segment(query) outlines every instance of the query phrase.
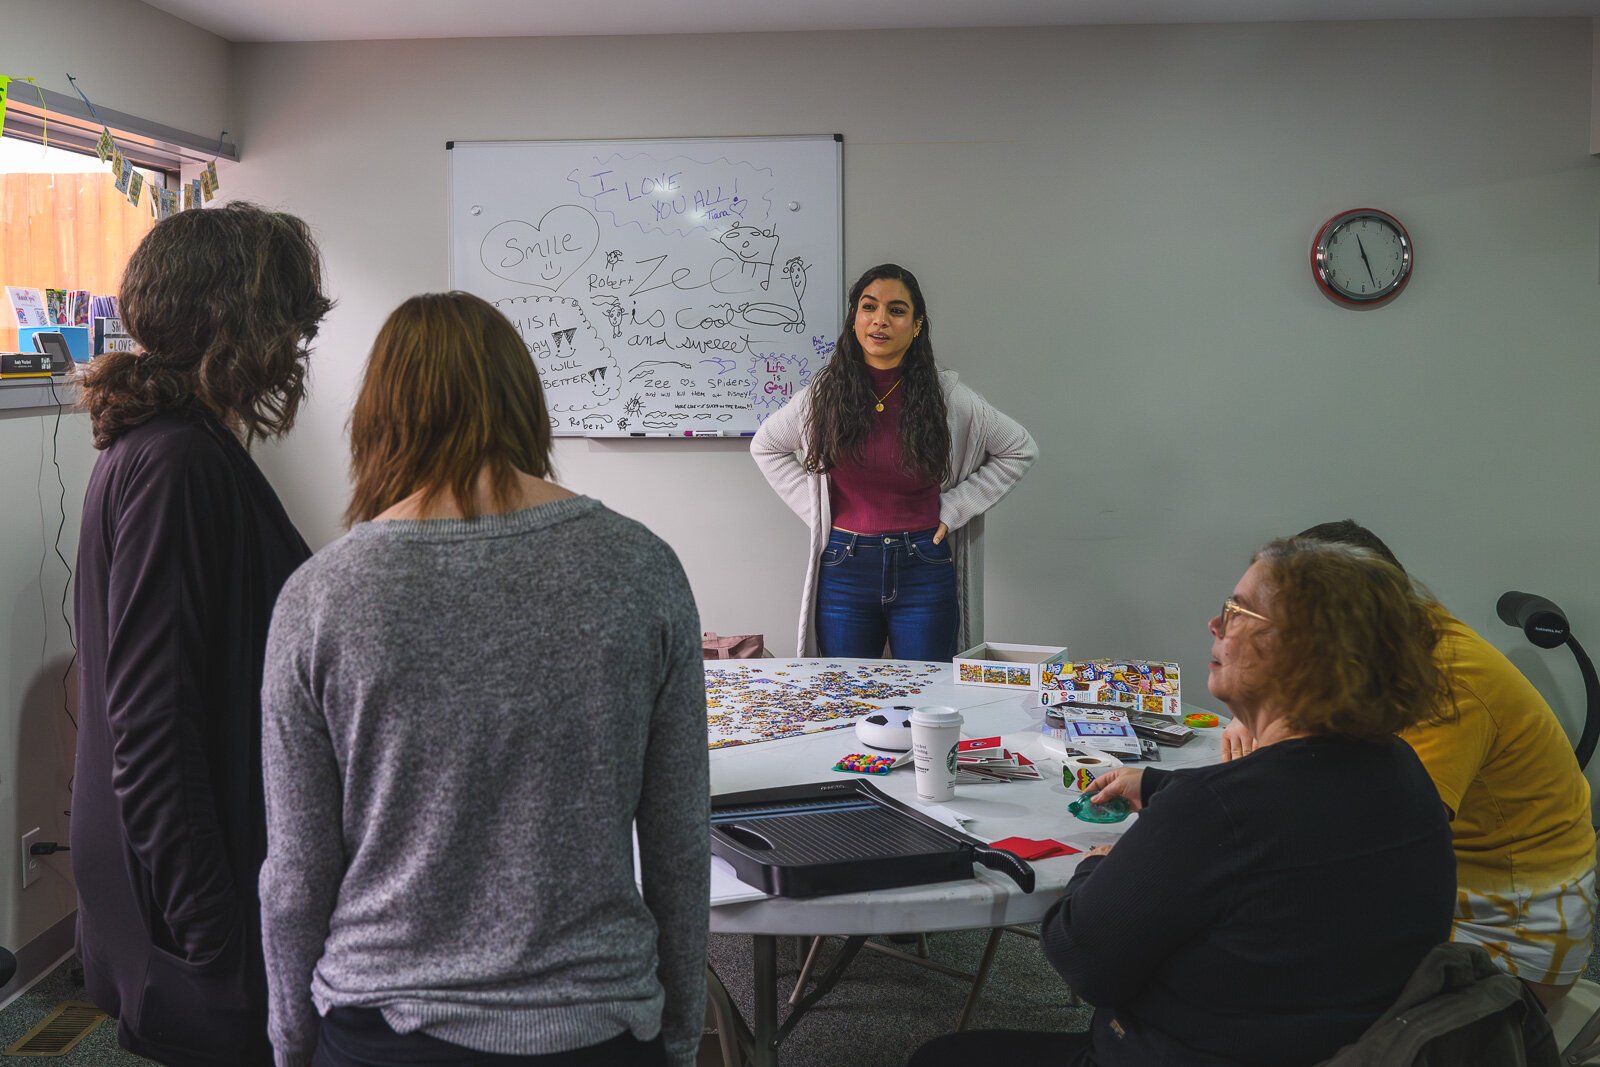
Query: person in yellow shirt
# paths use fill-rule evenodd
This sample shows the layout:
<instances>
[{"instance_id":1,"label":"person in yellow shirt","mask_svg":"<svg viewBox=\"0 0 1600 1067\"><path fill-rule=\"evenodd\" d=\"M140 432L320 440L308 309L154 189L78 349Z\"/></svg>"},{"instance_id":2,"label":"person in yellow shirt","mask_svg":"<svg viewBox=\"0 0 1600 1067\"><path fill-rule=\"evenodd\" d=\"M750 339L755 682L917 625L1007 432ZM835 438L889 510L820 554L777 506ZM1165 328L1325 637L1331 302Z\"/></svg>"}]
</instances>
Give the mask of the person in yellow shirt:
<instances>
[{"instance_id":1,"label":"person in yellow shirt","mask_svg":"<svg viewBox=\"0 0 1600 1067\"><path fill-rule=\"evenodd\" d=\"M1441 637L1434 656L1449 678L1454 707L1403 733L1426 768L1450 814L1458 887L1452 939L1481 945L1502 969L1526 982L1547 1009L1561 999L1581 974L1590 954L1595 905L1595 828L1591 825L1590 790L1565 732L1542 696L1504 655L1439 605L1435 610ZM1298 537L1361 546L1400 566L1390 549L1373 533L1349 519L1311 527ZM1253 738L1236 722L1224 732L1223 757L1227 761L1254 750Z\"/></svg>"}]
</instances>

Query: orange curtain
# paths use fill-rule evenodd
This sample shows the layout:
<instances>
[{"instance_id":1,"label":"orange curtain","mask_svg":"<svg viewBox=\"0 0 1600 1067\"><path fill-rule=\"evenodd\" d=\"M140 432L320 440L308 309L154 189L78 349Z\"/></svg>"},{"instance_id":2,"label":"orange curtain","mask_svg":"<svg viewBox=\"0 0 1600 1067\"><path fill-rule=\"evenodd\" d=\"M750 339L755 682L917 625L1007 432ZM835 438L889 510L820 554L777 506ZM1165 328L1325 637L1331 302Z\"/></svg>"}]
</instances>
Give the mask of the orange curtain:
<instances>
[{"instance_id":1,"label":"orange curtain","mask_svg":"<svg viewBox=\"0 0 1600 1067\"><path fill-rule=\"evenodd\" d=\"M109 171L92 173L38 174L0 174L0 285L89 290L96 295L116 295L124 266L134 247L154 225L148 186L137 208L117 191ZM17 348L17 327L9 306L0 292L0 350L12 351Z\"/></svg>"}]
</instances>

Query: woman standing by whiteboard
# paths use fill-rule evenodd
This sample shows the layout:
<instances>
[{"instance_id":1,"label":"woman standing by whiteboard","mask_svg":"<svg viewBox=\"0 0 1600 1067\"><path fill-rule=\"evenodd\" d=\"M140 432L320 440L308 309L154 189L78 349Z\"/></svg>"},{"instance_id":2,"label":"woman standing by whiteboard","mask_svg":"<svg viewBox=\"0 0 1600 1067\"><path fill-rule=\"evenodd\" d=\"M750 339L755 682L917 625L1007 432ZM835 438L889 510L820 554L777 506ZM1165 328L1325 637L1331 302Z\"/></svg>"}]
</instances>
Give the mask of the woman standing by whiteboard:
<instances>
[{"instance_id":1,"label":"woman standing by whiteboard","mask_svg":"<svg viewBox=\"0 0 1600 1067\"><path fill-rule=\"evenodd\" d=\"M772 488L810 527L812 537L799 626L799 655L872 658L881 655L886 640L896 658L947 661L981 634L981 517L1017 483L1038 454L1029 432L934 363L926 304L915 275L895 263L868 269L849 290L847 319L833 358L793 400L764 423L752 442L752 454Z\"/></svg>"}]
</instances>

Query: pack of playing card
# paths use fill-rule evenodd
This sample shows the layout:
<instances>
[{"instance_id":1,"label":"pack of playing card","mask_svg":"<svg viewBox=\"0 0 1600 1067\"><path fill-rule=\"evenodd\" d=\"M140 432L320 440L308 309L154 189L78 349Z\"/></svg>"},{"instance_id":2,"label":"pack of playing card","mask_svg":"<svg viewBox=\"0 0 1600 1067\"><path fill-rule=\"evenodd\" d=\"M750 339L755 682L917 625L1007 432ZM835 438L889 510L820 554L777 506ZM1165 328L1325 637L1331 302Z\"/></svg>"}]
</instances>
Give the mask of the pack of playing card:
<instances>
[{"instance_id":1,"label":"pack of playing card","mask_svg":"<svg viewBox=\"0 0 1600 1067\"><path fill-rule=\"evenodd\" d=\"M999 736L961 740L957 746L957 784L975 784L1021 780L1040 779L1041 775L1030 759L1020 753L1008 750L1003 745Z\"/></svg>"}]
</instances>

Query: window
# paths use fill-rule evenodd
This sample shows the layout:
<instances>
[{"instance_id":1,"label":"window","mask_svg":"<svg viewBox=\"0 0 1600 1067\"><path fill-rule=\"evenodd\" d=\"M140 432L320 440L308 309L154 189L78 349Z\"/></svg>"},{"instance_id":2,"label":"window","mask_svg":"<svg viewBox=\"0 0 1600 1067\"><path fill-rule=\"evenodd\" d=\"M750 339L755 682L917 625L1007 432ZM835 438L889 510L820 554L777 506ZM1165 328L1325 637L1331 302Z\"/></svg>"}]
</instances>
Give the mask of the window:
<instances>
[{"instance_id":1,"label":"window","mask_svg":"<svg viewBox=\"0 0 1600 1067\"><path fill-rule=\"evenodd\" d=\"M135 246L154 224L148 188L137 207L117 190L109 166L93 156L7 137L0 137L0 285L87 290L96 295L114 295L119 289L123 267ZM18 330L8 304L0 308L0 350L12 351L18 348ZM138 168L149 188L167 187L167 176L160 171Z\"/></svg>"},{"instance_id":2,"label":"window","mask_svg":"<svg viewBox=\"0 0 1600 1067\"><path fill-rule=\"evenodd\" d=\"M123 267L132 250L155 223L150 201L154 188L177 189L180 174L213 159L225 164L235 158L235 147L101 107L94 115L79 98L12 83L0 153L0 286L87 290L96 295L114 295L119 289ZM137 206L116 190L109 163L101 162L93 149L103 126L109 128L119 149L143 177L146 187ZM18 336L15 319L0 292L0 350L15 350Z\"/></svg>"}]
</instances>

